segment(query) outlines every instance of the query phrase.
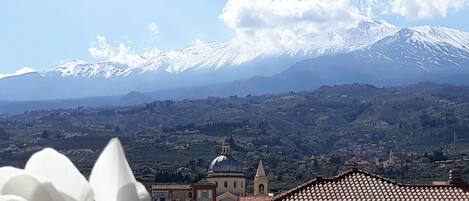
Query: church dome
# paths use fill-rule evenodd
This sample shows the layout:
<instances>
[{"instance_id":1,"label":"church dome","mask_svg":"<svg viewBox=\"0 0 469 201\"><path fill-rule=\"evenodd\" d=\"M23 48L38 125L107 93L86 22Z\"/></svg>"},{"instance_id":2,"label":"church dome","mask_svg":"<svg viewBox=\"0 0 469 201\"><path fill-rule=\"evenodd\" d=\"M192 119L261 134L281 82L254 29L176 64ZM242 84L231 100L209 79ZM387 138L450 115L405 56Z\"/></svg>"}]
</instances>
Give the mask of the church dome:
<instances>
[{"instance_id":1,"label":"church dome","mask_svg":"<svg viewBox=\"0 0 469 201\"><path fill-rule=\"evenodd\" d=\"M223 154L219 156L212 160L209 167L209 173L241 173L243 172L242 167L240 162L230 155L223 155Z\"/></svg>"}]
</instances>

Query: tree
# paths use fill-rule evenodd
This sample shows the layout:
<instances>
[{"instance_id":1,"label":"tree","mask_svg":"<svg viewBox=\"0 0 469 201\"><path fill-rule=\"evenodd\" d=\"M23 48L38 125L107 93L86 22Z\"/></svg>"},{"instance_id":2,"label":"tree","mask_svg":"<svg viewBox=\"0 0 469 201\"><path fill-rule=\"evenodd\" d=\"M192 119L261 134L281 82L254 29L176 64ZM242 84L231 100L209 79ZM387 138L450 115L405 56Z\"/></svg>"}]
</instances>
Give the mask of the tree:
<instances>
[{"instance_id":1,"label":"tree","mask_svg":"<svg viewBox=\"0 0 469 201\"><path fill-rule=\"evenodd\" d=\"M428 156L430 157L429 158L431 162L440 161L448 160L448 158L443 152L440 148L439 150L433 150L432 154Z\"/></svg>"},{"instance_id":2,"label":"tree","mask_svg":"<svg viewBox=\"0 0 469 201\"><path fill-rule=\"evenodd\" d=\"M308 171L305 167L301 166L297 169L297 170L295 174L295 179L298 180L302 180L308 177L309 172Z\"/></svg>"},{"instance_id":3,"label":"tree","mask_svg":"<svg viewBox=\"0 0 469 201\"><path fill-rule=\"evenodd\" d=\"M4 128L0 128L0 139L4 140L8 140L9 137L7 132Z\"/></svg>"},{"instance_id":4,"label":"tree","mask_svg":"<svg viewBox=\"0 0 469 201\"><path fill-rule=\"evenodd\" d=\"M44 139L48 139L50 135L49 134L47 130L46 130L42 131L42 133L40 135L41 138Z\"/></svg>"},{"instance_id":5,"label":"tree","mask_svg":"<svg viewBox=\"0 0 469 201\"><path fill-rule=\"evenodd\" d=\"M268 164L273 168L276 168L279 162L279 158L275 155L277 154L270 154L268 158L267 159Z\"/></svg>"}]
</instances>

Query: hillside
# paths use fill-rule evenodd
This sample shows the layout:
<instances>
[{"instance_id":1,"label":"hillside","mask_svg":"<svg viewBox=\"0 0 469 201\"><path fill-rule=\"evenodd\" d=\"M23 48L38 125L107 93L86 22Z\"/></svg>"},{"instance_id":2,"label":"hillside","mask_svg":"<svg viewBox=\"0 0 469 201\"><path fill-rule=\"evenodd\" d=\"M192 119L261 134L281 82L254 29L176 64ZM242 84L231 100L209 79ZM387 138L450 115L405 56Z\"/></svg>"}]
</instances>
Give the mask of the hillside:
<instances>
[{"instance_id":1,"label":"hillside","mask_svg":"<svg viewBox=\"0 0 469 201\"><path fill-rule=\"evenodd\" d=\"M0 165L22 165L30 154L46 146L50 146L67 154L87 175L94 160L109 138L116 136L121 138L130 162L139 179L149 182L156 180L162 182L172 178L179 182L186 182L203 177L210 159L219 153L218 143L226 136L234 136L235 156L244 162L249 177L253 176L258 159L264 159L273 183L273 191L282 190L319 174L332 174L345 167L343 163L355 157L365 160L376 156L381 162L386 159L391 149L410 169L402 180L415 183L414 175L428 172L427 179L444 179L446 169L433 163L436 159L432 153L443 155L440 159L454 155L464 158L469 140L469 87L423 83L399 87L381 88L363 84L324 86L314 91L272 95L199 99L201 100L158 101L142 105L120 107L64 109L47 111L33 111L13 116L0 117ZM449 148L453 141L454 133L458 137L458 153L449 152ZM395 169L375 169L394 178L399 170ZM329 159L319 166L318 157ZM164 175L177 174L181 176L165 177ZM289 186L277 186L280 182ZM464 173L469 177L469 169Z\"/></svg>"}]
</instances>

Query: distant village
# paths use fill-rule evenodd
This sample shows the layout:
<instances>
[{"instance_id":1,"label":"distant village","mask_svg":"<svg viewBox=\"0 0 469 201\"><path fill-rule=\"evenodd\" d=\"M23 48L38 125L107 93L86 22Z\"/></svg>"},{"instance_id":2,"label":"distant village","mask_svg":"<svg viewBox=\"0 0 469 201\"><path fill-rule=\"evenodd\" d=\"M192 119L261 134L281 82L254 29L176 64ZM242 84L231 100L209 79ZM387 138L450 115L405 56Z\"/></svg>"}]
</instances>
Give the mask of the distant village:
<instances>
[{"instance_id":1,"label":"distant village","mask_svg":"<svg viewBox=\"0 0 469 201\"><path fill-rule=\"evenodd\" d=\"M259 162L253 182L253 190L251 194L247 193L247 179L241 163L231 155L231 148L229 142L226 137L221 146L221 154L213 159L208 168L207 177L195 183L189 184L154 184L150 186L152 201L273 201L338 200L465 200L469 199L469 184L465 182L460 167L454 166L455 161L437 161L439 165L452 163L447 181L434 181L430 184L425 185L417 184L406 184L368 172L377 169L402 168L403 162L396 157L391 150L387 159L382 161L376 156L380 153L361 153L364 147L356 148L355 156L345 162L340 174L332 177L317 177L288 191L279 193L275 195L269 191L269 179L261 159ZM319 167L323 163L327 163L332 159L322 156L315 156L310 159ZM366 160L360 159L362 155Z\"/></svg>"}]
</instances>

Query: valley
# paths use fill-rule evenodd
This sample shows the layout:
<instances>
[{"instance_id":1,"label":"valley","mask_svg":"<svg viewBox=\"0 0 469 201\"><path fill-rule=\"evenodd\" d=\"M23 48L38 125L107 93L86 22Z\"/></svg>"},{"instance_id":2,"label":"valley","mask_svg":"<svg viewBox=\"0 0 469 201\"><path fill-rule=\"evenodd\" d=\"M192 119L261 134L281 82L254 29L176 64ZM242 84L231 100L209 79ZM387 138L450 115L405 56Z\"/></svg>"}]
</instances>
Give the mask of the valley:
<instances>
[{"instance_id":1,"label":"valley","mask_svg":"<svg viewBox=\"0 0 469 201\"><path fill-rule=\"evenodd\" d=\"M241 160L249 173L254 173L259 159L264 159L267 171L271 178L271 191L278 192L292 187L319 175L334 175L345 168L359 164L373 172L408 183L427 183L437 180L445 180L451 163L450 159L467 159L467 146L469 142L469 88L464 86L427 83L385 88L362 84L323 86L314 91L292 92L275 95L215 97L195 100L165 100L130 106L108 107L85 107L27 112L15 115L5 115L0 118L0 135L1 139L0 164L21 167L32 153L46 147L51 147L67 155L85 175L89 175L92 166L99 152L112 137L119 137L126 151L127 157L138 180L146 183L163 182L189 183L204 177L210 160L219 154L219 143L227 136L232 136L231 142L234 156ZM464 175L469 178L469 169L464 168ZM390 157L394 162L389 164ZM467 163L462 161L457 164Z\"/></svg>"}]
</instances>

